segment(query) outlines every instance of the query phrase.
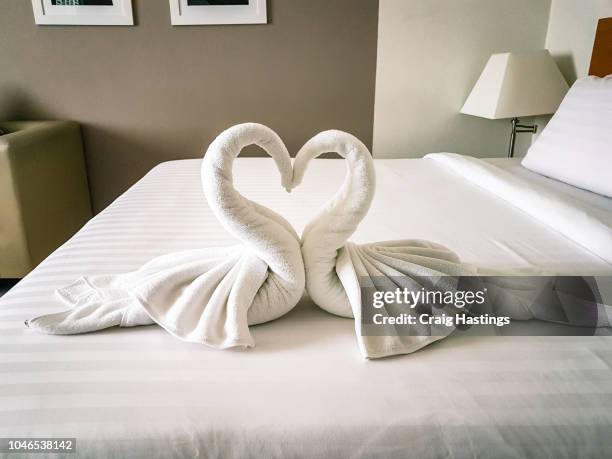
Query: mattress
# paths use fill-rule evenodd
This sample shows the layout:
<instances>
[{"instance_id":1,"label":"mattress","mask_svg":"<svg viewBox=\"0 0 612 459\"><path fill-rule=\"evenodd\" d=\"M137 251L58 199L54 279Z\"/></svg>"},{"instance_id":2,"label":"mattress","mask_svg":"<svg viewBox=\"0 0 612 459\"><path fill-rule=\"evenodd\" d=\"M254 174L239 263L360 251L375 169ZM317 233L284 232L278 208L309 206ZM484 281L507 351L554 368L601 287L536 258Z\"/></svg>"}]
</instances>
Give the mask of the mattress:
<instances>
[{"instance_id":1,"label":"mattress","mask_svg":"<svg viewBox=\"0 0 612 459\"><path fill-rule=\"evenodd\" d=\"M26 318L63 309L52 292L80 276L131 271L157 255L177 250L227 245L236 242L217 224L200 191L199 159L161 163L90 222L0 300L0 437L75 437L80 457L391 457L405 458L446 457L612 457L612 338L607 336L453 336L411 355L371 361L360 358L352 321L324 313L305 299L291 312L279 320L252 328L256 347L250 350L220 351L179 341L156 326L109 330L81 336L52 336L33 333L22 325ZM612 265L520 210L429 160L376 160L378 187L373 207L352 240L359 242L404 238L423 238L442 243L458 253L463 260L487 269L517 273L612 274ZM315 160L301 186L290 195L281 190L278 174L268 158L239 158L235 164L235 182L240 192L284 215L300 231L318 208L340 186L346 169L342 160ZM612 215L611 200L530 173L513 160L494 160L497 165Z\"/></svg>"}]
</instances>

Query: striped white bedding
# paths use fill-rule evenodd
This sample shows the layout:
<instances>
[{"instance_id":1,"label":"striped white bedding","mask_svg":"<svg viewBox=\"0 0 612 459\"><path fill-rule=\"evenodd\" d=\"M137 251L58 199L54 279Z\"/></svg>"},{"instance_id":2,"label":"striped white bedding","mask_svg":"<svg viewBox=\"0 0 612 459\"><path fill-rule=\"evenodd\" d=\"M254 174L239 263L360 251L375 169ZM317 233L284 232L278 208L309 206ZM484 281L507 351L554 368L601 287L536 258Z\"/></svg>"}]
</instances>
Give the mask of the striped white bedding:
<instances>
[{"instance_id":1,"label":"striped white bedding","mask_svg":"<svg viewBox=\"0 0 612 459\"><path fill-rule=\"evenodd\" d=\"M379 361L364 361L358 354L352 321L327 315L304 300L288 317L252 329L257 347L249 351L219 351L179 341L158 328L116 329L83 336L50 336L35 334L23 327L24 319L62 308L52 291L80 276L133 270L152 257L171 251L234 243L211 215L200 192L198 159L161 164L99 215L0 300L0 436L76 437L79 456L168 458L198 455L205 457L381 457L606 457L612 454L612 337L452 337L413 355ZM429 160L378 160L378 189L373 208L354 239L359 242L413 237L431 239L450 247L467 261L498 271L611 274L612 267L594 254L485 191L466 182ZM316 209L341 183L345 165L339 160L316 160L302 186L289 196L280 190L278 178L270 159L238 159L235 170L236 185L246 195L285 215L300 231ZM507 169L612 213L609 200L527 173L514 162L496 162Z\"/></svg>"}]
</instances>

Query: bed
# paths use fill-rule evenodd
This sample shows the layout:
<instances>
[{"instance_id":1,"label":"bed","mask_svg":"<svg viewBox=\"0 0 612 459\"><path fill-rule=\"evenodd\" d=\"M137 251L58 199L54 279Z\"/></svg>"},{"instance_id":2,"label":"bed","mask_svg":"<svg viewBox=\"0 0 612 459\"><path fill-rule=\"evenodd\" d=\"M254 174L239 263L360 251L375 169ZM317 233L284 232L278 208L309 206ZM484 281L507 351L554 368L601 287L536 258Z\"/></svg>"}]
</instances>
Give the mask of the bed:
<instances>
[{"instance_id":1,"label":"bed","mask_svg":"<svg viewBox=\"0 0 612 459\"><path fill-rule=\"evenodd\" d=\"M81 275L132 271L150 258L169 251L234 243L209 212L200 190L199 160L183 160L160 164L56 251L0 300L0 436L76 437L78 453L86 457L296 457L473 457L562 457L609 456L612 452L612 336L582 337L452 336L413 355L374 361L363 360L357 349L352 321L324 313L305 299L285 318L252 328L257 347L248 351L219 351L178 341L157 326L117 329L80 336L35 335L23 326L24 319L63 308L52 292ZM421 236L445 244L466 260L488 267L525 273L546 271L611 275L612 265L540 222L431 160L376 160L379 185L373 207L354 239L362 241ZM239 191L285 215L300 231L317 207L331 195L342 180L345 168L342 160L316 160L302 186L290 195L277 192L277 172L268 158L238 158L234 173ZM612 200L529 172L515 160L495 159L491 163L612 214ZM426 200L420 194L425 184L432 190Z\"/></svg>"},{"instance_id":2,"label":"bed","mask_svg":"<svg viewBox=\"0 0 612 459\"><path fill-rule=\"evenodd\" d=\"M608 328L593 336L572 336L572 332L551 324L551 336L482 336L481 332L453 335L410 355L369 361L360 357L352 321L325 313L305 298L286 317L252 328L256 348L239 351L221 351L177 340L157 326L116 329L76 336L37 335L23 325L25 319L64 308L52 292L80 276L131 271L160 254L186 249L234 244L209 210L201 193L199 160L163 162L92 220L0 300L0 437L76 437L79 457L361 457L434 458L612 457L612 337ZM612 276L612 265L598 254L512 203L429 159L375 160L378 185L374 205L352 240L362 242L410 237L433 240L454 250L465 261L492 273ZM278 191L278 174L269 158L238 158L234 176L240 192L284 215L299 233L318 207L336 191L346 170L342 160L315 160L302 185L290 195ZM573 205L574 214L594 219L607 230L612 229L612 199L530 172L516 159L489 159L486 164ZM599 24L594 75L612 74L608 48L611 19Z\"/></svg>"}]
</instances>

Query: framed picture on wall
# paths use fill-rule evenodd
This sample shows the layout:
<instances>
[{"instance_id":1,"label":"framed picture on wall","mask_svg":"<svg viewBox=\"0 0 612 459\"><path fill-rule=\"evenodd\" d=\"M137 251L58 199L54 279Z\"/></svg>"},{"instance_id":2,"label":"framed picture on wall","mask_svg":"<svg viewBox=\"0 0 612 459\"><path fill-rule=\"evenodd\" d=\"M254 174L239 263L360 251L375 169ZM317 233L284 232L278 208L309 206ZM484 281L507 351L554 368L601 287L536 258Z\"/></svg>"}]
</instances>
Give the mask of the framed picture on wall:
<instances>
[{"instance_id":1,"label":"framed picture on wall","mask_svg":"<svg viewBox=\"0 0 612 459\"><path fill-rule=\"evenodd\" d=\"M133 17L131 0L32 0L34 15L36 24L43 25L133 25Z\"/></svg>"},{"instance_id":2,"label":"framed picture on wall","mask_svg":"<svg viewBox=\"0 0 612 459\"><path fill-rule=\"evenodd\" d=\"M267 23L267 17L266 0L169 0L170 5L171 21L172 25L207 25L230 24L262 24Z\"/></svg>"}]
</instances>

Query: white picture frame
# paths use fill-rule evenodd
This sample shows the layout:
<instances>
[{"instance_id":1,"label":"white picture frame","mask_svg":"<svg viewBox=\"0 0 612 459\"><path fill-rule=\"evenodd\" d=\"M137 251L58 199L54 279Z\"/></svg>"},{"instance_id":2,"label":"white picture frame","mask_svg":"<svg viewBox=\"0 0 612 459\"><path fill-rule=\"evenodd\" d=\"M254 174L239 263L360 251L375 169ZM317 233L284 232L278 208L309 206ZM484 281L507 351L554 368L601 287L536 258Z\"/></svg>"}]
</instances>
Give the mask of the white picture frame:
<instances>
[{"instance_id":1,"label":"white picture frame","mask_svg":"<svg viewBox=\"0 0 612 459\"><path fill-rule=\"evenodd\" d=\"M132 0L112 0L112 5L78 5L76 0L32 0L33 10L36 24L41 25L134 25L133 21ZM64 4L59 5L60 2Z\"/></svg>"},{"instance_id":2,"label":"white picture frame","mask_svg":"<svg viewBox=\"0 0 612 459\"><path fill-rule=\"evenodd\" d=\"M267 24L267 0L248 0L248 5L205 5L197 6L189 5L187 0L169 0L171 20L171 25L210 25L233 24Z\"/></svg>"}]
</instances>

